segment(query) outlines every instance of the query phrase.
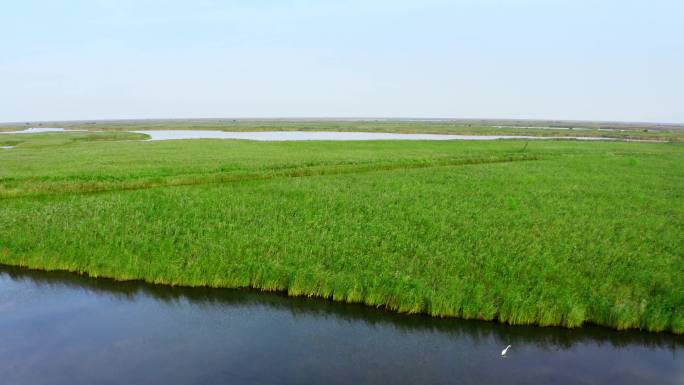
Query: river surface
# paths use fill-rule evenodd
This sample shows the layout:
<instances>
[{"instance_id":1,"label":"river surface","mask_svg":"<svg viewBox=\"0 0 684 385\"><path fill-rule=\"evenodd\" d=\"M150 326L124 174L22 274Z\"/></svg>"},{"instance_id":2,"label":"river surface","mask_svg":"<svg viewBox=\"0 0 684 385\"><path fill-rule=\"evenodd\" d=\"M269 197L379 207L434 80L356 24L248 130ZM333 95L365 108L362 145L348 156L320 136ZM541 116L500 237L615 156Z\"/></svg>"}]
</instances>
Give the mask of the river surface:
<instances>
[{"instance_id":1,"label":"river surface","mask_svg":"<svg viewBox=\"0 0 684 385\"><path fill-rule=\"evenodd\" d=\"M0 265L0 383L41 385L122 384L481 384L684 384L684 341L680 336L632 331L622 332L596 327L571 330L559 328L513 327L495 323L402 315L360 305L335 303L319 299L289 298L283 295L245 290L164 287L135 282L117 282L58 272L46 273ZM508 344L512 345L506 357L501 358L501 350Z\"/></svg>"}]
</instances>

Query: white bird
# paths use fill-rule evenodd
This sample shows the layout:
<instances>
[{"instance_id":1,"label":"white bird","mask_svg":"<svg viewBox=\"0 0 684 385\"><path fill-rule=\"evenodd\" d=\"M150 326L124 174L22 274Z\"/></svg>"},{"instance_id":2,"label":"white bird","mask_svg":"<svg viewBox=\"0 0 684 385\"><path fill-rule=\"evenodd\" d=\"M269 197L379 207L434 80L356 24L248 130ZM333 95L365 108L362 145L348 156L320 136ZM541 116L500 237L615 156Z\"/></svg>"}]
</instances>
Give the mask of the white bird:
<instances>
[{"instance_id":1,"label":"white bird","mask_svg":"<svg viewBox=\"0 0 684 385\"><path fill-rule=\"evenodd\" d=\"M501 355L502 357L506 356L507 352L511 346L512 345L508 345L503 351L502 349Z\"/></svg>"}]
</instances>

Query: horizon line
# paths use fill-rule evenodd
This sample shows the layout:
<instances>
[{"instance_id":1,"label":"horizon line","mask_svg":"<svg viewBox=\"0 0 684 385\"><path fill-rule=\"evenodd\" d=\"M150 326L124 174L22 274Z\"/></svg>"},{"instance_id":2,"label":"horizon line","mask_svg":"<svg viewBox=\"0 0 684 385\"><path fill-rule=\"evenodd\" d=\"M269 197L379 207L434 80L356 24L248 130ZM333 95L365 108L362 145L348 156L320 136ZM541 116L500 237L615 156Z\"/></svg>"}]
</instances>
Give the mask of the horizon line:
<instances>
[{"instance_id":1,"label":"horizon line","mask_svg":"<svg viewBox=\"0 0 684 385\"><path fill-rule=\"evenodd\" d=\"M289 117L260 117L256 116L228 117L193 117L171 118L114 118L80 119L34 120L10 121L0 121L0 125L24 125L50 123L77 123L92 124L108 122L164 121L281 121L359 121L363 122L382 121L407 121L428 122L432 121L445 122L530 122L539 123L543 122L554 123L580 123L640 125L680 126L684 127L684 122L646 121L610 120L568 119L542 118L467 118L445 117L415 117L361 116L357 117L349 116L311 116Z\"/></svg>"}]
</instances>

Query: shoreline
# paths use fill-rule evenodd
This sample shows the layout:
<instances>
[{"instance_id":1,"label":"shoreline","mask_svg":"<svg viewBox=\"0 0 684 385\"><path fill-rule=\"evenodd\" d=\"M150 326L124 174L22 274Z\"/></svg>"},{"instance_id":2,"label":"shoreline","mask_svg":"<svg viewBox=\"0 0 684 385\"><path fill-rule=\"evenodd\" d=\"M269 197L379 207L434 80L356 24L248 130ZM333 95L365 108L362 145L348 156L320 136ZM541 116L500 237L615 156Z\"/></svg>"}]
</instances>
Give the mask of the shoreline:
<instances>
[{"instance_id":1,"label":"shoreline","mask_svg":"<svg viewBox=\"0 0 684 385\"><path fill-rule=\"evenodd\" d=\"M328 296L316 294L295 293L289 288L269 288L255 285L233 286L214 286L206 284L193 285L189 284L155 281L140 277L136 278L117 278L113 276L92 274L87 271L72 270L67 268L47 268L33 267L21 264L9 264L5 262L0 262L0 267L4 267L48 274L53 273L62 273L97 281L105 281L116 284L137 283L153 286L159 288L201 289L218 290L245 290L260 293L274 293L288 298L299 299L312 298L342 304L353 304L378 309L384 312L407 316L415 316L439 319L454 319L470 321L486 322L514 327L553 328L568 330L580 330L588 328L598 328L611 331L616 333L627 332L645 333L654 335L671 336L676 338L684 337L684 332L678 333L672 330L666 330L654 331L643 328L634 327L620 328L595 322L591 320L587 320L578 326L567 326L560 324L543 325L538 323L513 323L496 319L471 318L455 315L446 315L432 314L425 312L417 312L403 311L380 304L375 304L363 301L350 301L337 298L333 295Z\"/></svg>"}]
</instances>

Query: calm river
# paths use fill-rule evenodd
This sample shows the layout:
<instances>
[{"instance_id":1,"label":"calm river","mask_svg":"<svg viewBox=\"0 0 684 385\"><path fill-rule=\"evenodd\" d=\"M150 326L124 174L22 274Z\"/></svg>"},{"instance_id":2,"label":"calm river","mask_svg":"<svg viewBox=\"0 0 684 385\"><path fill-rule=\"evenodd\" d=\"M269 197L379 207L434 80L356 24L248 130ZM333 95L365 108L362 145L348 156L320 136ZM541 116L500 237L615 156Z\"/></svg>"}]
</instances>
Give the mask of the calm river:
<instances>
[{"instance_id":1,"label":"calm river","mask_svg":"<svg viewBox=\"0 0 684 385\"><path fill-rule=\"evenodd\" d=\"M401 315L359 305L340 304L318 299L289 298L282 295L245 290L193 289L157 286L136 282L123 283L82 277L66 273L46 273L0 266L0 384L128 384L504 384L684 384L684 338L667 334L616 331L595 327L572 330L557 328L513 327L493 323ZM501 350L508 344L512 345L506 357L501 358Z\"/></svg>"}]
</instances>

